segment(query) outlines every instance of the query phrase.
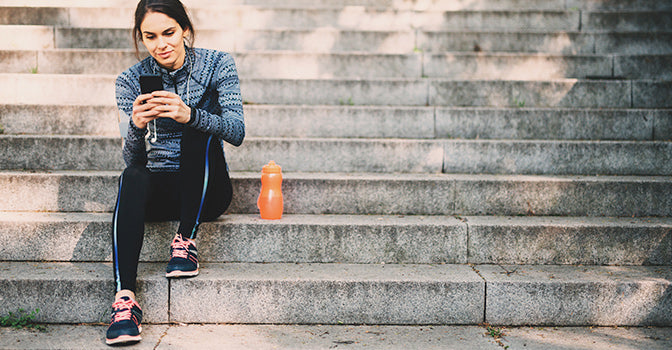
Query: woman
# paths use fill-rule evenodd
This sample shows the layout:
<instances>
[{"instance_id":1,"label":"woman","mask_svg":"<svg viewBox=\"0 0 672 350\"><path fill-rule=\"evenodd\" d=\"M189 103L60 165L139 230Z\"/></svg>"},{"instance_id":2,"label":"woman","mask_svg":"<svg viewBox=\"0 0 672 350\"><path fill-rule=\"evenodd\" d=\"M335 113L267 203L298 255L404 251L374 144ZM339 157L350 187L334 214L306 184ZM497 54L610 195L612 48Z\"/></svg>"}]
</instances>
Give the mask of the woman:
<instances>
[{"instance_id":1,"label":"woman","mask_svg":"<svg viewBox=\"0 0 672 350\"><path fill-rule=\"evenodd\" d=\"M195 240L199 223L215 219L225 211L231 201L232 189L223 152L223 140L238 147L242 143L245 133L239 82L234 62L230 55L222 52L190 47L194 37L194 29L183 5L177 0L141 0L137 6L133 34L137 55L140 40L151 55L127 70L116 79L116 99L121 114L129 117L128 130L123 149L124 160L127 166L120 178L118 196L113 219L113 263L116 292L111 322L106 335L107 344L140 341L142 311L135 299L137 269L143 238L145 221L179 220L179 227L170 247L170 258L166 271L166 278L196 276L199 268ZM139 79L140 75L160 75L163 82L164 91L141 94Z\"/></svg>"}]
</instances>

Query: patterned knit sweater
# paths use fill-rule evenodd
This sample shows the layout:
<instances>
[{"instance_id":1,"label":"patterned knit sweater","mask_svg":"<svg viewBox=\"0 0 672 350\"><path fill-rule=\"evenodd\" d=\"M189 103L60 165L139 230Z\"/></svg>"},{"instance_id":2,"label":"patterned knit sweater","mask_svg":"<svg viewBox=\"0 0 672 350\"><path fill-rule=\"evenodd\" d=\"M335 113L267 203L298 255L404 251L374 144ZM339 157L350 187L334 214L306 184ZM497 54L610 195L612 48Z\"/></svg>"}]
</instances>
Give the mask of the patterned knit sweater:
<instances>
[{"instance_id":1,"label":"patterned knit sweater","mask_svg":"<svg viewBox=\"0 0 672 350\"><path fill-rule=\"evenodd\" d=\"M119 75L116 81L116 101L121 114L129 119L129 125L123 148L123 157L127 166L138 165L146 166L151 171L161 171L174 172L179 170L180 144L183 127L191 127L216 136L223 146L222 140L236 146L241 144L245 135L245 129L241 96L238 76L233 58L228 53L212 50L187 48L185 62L181 68L171 72L159 66L151 56L134 65ZM159 118L148 124L147 128L139 129L131 119L133 103L140 93L139 75L162 75L164 90L177 93L192 110L191 119L187 124L181 124L169 118ZM149 147L145 145L145 135L149 132L153 135L148 139ZM187 101L187 80L189 80L189 92ZM153 136L156 130L156 142Z\"/></svg>"}]
</instances>

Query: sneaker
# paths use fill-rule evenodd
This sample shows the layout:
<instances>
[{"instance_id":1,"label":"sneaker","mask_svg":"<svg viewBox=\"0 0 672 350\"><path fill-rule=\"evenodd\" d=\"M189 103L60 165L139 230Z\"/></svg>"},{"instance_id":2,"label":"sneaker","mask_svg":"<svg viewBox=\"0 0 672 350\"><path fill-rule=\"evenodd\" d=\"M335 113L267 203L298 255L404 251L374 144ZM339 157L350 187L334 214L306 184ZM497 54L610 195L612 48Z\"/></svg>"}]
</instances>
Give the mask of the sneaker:
<instances>
[{"instance_id":1,"label":"sneaker","mask_svg":"<svg viewBox=\"0 0 672 350\"><path fill-rule=\"evenodd\" d=\"M171 244L171 256L166 269L166 277L170 278L173 277L191 277L199 274L199 267L197 255L197 250L194 242L191 240L183 238L181 234L177 234Z\"/></svg>"},{"instance_id":2,"label":"sneaker","mask_svg":"<svg viewBox=\"0 0 672 350\"><path fill-rule=\"evenodd\" d=\"M111 323L106 334L106 343L109 345L133 342L137 342L142 339L140 335L142 328L140 324L142 319L142 310L137 302L128 297L122 297L114 302L112 306L113 310Z\"/></svg>"}]
</instances>

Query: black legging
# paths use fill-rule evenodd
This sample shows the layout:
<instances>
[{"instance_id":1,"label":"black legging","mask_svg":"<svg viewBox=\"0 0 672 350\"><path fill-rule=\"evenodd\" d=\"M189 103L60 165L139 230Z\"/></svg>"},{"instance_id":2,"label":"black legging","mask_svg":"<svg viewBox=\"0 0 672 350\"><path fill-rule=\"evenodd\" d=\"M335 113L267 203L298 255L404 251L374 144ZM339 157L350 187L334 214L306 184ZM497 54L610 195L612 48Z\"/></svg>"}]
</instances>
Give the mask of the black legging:
<instances>
[{"instance_id":1,"label":"black legging","mask_svg":"<svg viewBox=\"0 0 672 350\"><path fill-rule=\"evenodd\" d=\"M186 126L183 131L181 142L180 171L176 172L151 172L144 166L132 166L125 169L119 180L119 191L112 224L113 246L113 264L116 290L128 289L135 292L138 262L144 235L144 221L159 221L180 220L178 232L187 238L195 238L200 223L214 220L228 208L232 197L232 188L220 141L215 137Z\"/></svg>"}]
</instances>

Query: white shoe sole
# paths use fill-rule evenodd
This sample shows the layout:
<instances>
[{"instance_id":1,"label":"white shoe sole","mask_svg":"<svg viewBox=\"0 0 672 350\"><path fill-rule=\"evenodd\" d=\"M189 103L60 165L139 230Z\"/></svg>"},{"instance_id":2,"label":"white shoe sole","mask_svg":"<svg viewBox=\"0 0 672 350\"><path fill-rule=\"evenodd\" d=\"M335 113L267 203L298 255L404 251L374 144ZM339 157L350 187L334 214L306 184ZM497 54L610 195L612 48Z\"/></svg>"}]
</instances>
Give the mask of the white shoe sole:
<instances>
[{"instance_id":1,"label":"white shoe sole","mask_svg":"<svg viewBox=\"0 0 672 350\"><path fill-rule=\"evenodd\" d=\"M192 271L182 271L176 270L166 274L165 276L168 278L186 277L190 277L197 276L199 273L198 267L196 270Z\"/></svg>"},{"instance_id":2,"label":"white shoe sole","mask_svg":"<svg viewBox=\"0 0 672 350\"><path fill-rule=\"evenodd\" d=\"M133 336L127 335L123 335L113 339L106 339L106 344L110 345L126 343L134 342L138 342L142 340L142 339L141 335Z\"/></svg>"}]
</instances>

